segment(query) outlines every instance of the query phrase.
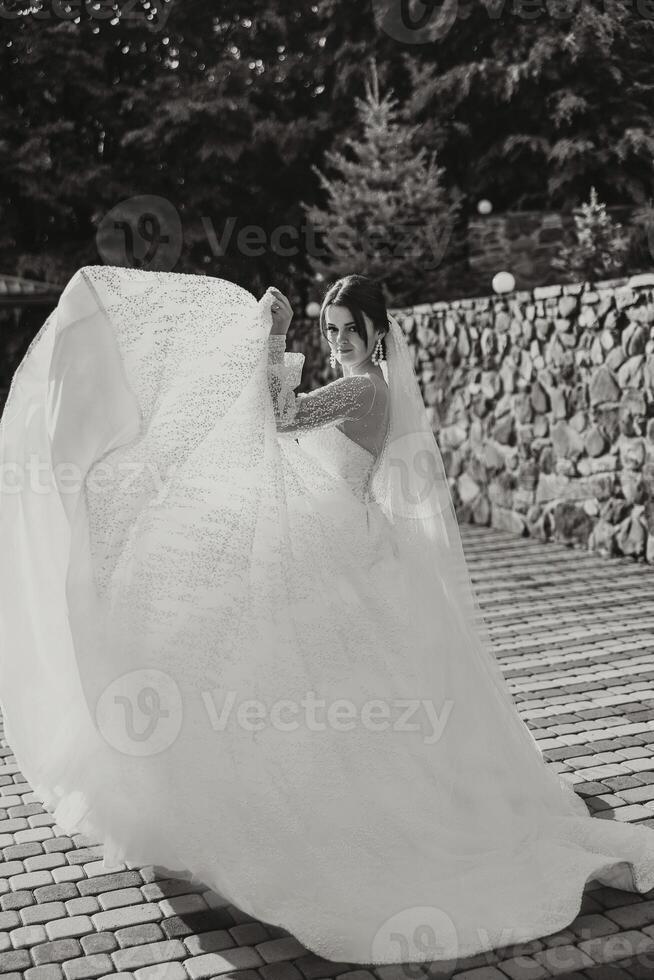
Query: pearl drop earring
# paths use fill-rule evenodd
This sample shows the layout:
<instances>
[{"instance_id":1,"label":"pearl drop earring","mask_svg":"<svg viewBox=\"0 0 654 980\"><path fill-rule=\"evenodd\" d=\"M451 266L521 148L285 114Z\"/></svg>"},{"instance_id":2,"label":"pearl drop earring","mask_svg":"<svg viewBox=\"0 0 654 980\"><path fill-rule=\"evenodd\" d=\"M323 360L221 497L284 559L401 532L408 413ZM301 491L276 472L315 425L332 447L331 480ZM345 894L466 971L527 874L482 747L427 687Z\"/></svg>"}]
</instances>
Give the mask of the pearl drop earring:
<instances>
[{"instance_id":1,"label":"pearl drop earring","mask_svg":"<svg viewBox=\"0 0 654 980\"><path fill-rule=\"evenodd\" d=\"M374 350L372 355L372 359L373 363L378 364L383 360L383 350L382 345L381 336L378 336L377 342Z\"/></svg>"},{"instance_id":2,"label":"pearl drop earring","mask_svg":"<svg viewBox=\"0 0 654 980\"><path fill-rule=\"evenodd\" d=\"M336 359L335 357L334 350L332 347L330 354L330 364L333 370L336 366Z\"/></svg>"}]
</instances>

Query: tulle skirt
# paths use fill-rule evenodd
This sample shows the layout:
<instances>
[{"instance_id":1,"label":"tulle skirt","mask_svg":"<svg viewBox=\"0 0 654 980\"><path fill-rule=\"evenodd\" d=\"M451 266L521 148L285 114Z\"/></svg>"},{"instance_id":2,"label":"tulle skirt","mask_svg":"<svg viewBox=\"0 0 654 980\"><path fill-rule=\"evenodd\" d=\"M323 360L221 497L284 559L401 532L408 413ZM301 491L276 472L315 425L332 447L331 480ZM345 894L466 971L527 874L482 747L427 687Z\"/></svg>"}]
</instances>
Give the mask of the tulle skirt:
<instances>
[{"instance_id":1,"label":"tulle skirt","mask_svg":"<svg viewBox=\"0 0 654 980\"><path fill-rule=\"evenodd\" d=\"M393 543L393 528L373 501L362 500L292 439L278 437L266 384L266 328L254 297L228 282L201 277L91 267L77 272L19 368L2 419L2 639L0 695L9 743L27 779L66 833L83 832L104 843L107 866L122 860L187 870L245 912L291 931L307 948L332 960L372 964L448 960L556 932L574 920L590 878L642 893L654 887L654 834L650 829L591 818L570 785L548 767L501 684L489 650L481 655L438 581L427 582L420 600Z\"/></svg>"}]
</instances>

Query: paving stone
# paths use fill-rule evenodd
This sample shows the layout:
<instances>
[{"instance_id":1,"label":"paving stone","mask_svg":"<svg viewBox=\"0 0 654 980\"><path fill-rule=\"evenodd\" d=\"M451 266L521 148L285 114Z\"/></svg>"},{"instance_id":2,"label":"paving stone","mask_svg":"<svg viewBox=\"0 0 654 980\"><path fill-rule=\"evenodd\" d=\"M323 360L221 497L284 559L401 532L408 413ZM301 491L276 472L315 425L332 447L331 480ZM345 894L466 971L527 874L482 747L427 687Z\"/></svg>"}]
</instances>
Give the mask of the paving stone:
<instances>
[{"instance_id":1,"label":"paving stone","mask_svg":"<svg viewBox=\"0 0 654 980\"><path fill-rule=\"evenodd\" d=\"M13 948L25 948L37 945L47 941L48 936L44 927L40 925L35 925L31 926L25 926L12 930L9 935Z\"/></svg>"},{"instance_id":2,"label":"paving stone","mask_svg":"<svg viewBox=\"0 0 654 980\"><path fill-rule=\"evenodd\" d=\"M21 910L20 915L24 925L42 923L55 919L61 918L66 916L66 910L63 902L54 901L27 907Z\"/></svg>"},{"instance_id":3,"label":"paving stone","mask_svg":"<svg viewBox=\"0 0 654 980\"><path fill-rule=\"evenodd\" d=\"M506 980L507 975L494 966L490 965L471 969L455 974L456 980Z\"/></svg>"},{"instance_id":4,"label":"paving stone","mask_svg":"<svg viewBox=\"0 0 654 980\"><path fill-rule=\"evenodd\" d=\"M112 967L112 962L108 955L102 953L83 957L63 963L63 970L67 980L86 980L86 978L98 978L106 974Z\"/></svg>"},{"instance_id":5,"label":"paving stone","mask_svg":"<svg viewBox=\"0 0 654 980\"><path fill-rule=\"evenodd\" d=\"M58 853L43 854L24 859L25 871L37 871L45 869L51 870L55 868L65 866L66 863L63 855Z\"/></svg>"},{"instance_id":6,"label":"paving stone","mask_svg":"<svg viewBox=\"0 0 654 980\"><path fill-rule=\"evenodd\" d=\"M586 980L634 980L637 975L626 968L629 961L625 961L624 966L618 964L602 965L587 969L584 973ZM647 980L651 980L648 976Z\"/></svg>"},{"instance_id":7,"label":"paving stone","mask_svg":"<svg viewBox=\"0 0 654 980\"><path fill-rule=\"evenodd\" d=\"M80 881L78 887L79 891L81 895L98 895L110 890L119 889L135 886L137 887L143 882L138 872L134 871L126 871L97 876L91 879Z\"/></svg>"},{"instance_id":8,"label":"paving stone","mask_svg":"<svg viewBox=\"0 0 654 980\"><path fill-rule=\"evenodd\" d=\"M43 846L39 843L24 843L11 845L3 848L3 857L4 861L9 862L16 860L23 861L25 858L39 854L43 854Z\"/></svg>"},{"instance_id":9,"label":"paving stone","mask_svg":"<svg viewBox=\"0 0 654 980\"><path fill-rule=\"evenodd\" d=\"M24 863L20 860L12 860L3 864L3 878L8 879L14 876L18 876L24 872Z\"/></svg>"},{"instance_id":10,"label":"paving stone","mask_svg":"<svg viewBox=\"0 0 654 980\"><path fill-rule=\"evenodd\" d=\"M80 941L82 949L85 955L89 955L103 952L107 953L112 952L117 949L118 945L115 935L109 932L102 932L98 933L92 933L81 937Z\"/></svg>"},{"instance_id":11,"label":"paving stone","mask_svg":"<svg viewBox=\"0 0 654 980\"><path fill-rule=\"evenodd\" d=\"M654 953L654 937L636 930L629 930L615 935L596 938L579 944L580 948L589 955L597 963L608 963L628 957Z\"/></svg>"},{"instance_id":12,"label":"paving stone","mask_svg":"<svg viewBox=\"0 0 654 980\"><path fill-rule=\"evenodd\" d=\"M0 953L0 973L15 971L21 971L31 966L30 953L25 949L19 949Z\"/></svg>"},{"instance_id":13,"label":"paving stone","mask_svg":"<svg viewBox=\"0 0 654 980\"><path fill-rule=\"evenodd\" d=\"M67 960L77 958L81 952L81 947L77 939L71 938L67 938L48 942L42 945L37 946L32 949L32 955L36 965L47 963L57 962L61 963Z\"/></svg>"},{"instance_id":14,"label":"paving stone","mask_svg":"<svg viewBox=\"0 0 654 980\"><path fill-rule=\"evenodd\" d=\"M93 925L97 930L117 929L145 922L159 921L162 917L162 911L156 903L146 903L139 905L134 905L121 908L117 908L97 913L92 918Z\"/></svg>"},{"instance_id":15,"label":"paving stone","mask_svg":"<svg viewBox=\"0 0 654 980\"><path fill-rule=\"evenodd\" d=\"M34 894L37 902L44 903L57 901L61 902L79 897L79 892L75 884L71 882L63 882L46 885L35 890Z\"/></svg>"},{"instance_id":16,"label":"paving stone","mask_svg":"<svg viewBox=\"0 0 654 980\"><path fill-rule=\"evenodd\" d=\"M131 971L147 966L172 960L179 960L187 958L188 952L180 940L167 940L156 943L116 950L111 956L116 969Z\"/></svg>"},{"instance_id":17,"label":"paving stone","mask_svg":"<svg viewBox=\"0 0 654 980\"><path fill-rule=\"evenodd\" d=\"M191 935L184 937L184 942L191 955L197 956L203 953L216 952L238 945L247 945L244 943L237 943L230 932L226 930L215 930L195 935ZM246 928L249 926L242 926L236 928Z\"/></svg>"},{"instance_id":18,"label":"paving stone","mask_svg":"<svg viewBox=\"0 0 654 980\"><path fill-rule=\"evenodd\" d=\"M134 946L140 946L161 941L167 938L159 924L155 922L144 923L120 929L115 932L115 937L118 945L122 948L126 948Z\"/></svg>"},{"instance_id":19,"label":"paving stone","mask_svg":"<svg viewBox=\"0 0 654 980\"><path fill-rule=\"evenodd\" d=\"M654 800L654 783L644 785L630 789L626 789L621 792L621 796L629 803L635 803L646 802Z\"/></svg>"},{"instance_id":20,"label":"paving stone","mask_svg":"<svg viewBox=\"0 0 654 980\"><path fill-rule=\"evenodd\" d=\"M534 954L534 958L554 974L560 974L568 971L581 970L586 967L594 965L597 961L592 959L587 952L572 945L552 947Z\"/></svg>"},{"instance_id":21,"label":"paving stone","mask_svg":"<svg viewBox=\"0 0 654 980\"><path fill-rule=\"evenodd\" d=\"M203 980L238 970L251 969L264 965L264 961L253 947L242 947L226 950L223 954L217 953L209 953L194 957L185 960L184 965L191 980Z\"/></svg>"},{"instance_id":22,"label":"paving stone","mask_svg":"<svg viewBox=\"0 0 654 980\"><path fill-rule=\"evenodd\" d=\"M21 926L21 920L18 912L14 910L11 910L0 913L0 930L8 930Z\"/></svg>"},{"instance_id":23,"label":"paving stone","mask_svg":"<svg viewBox=\"0 0 654 980\"><path fill-rule=\"evenodd\" d=\"M256 970L250 970L245 969L241 970L238 970L221 975L221 980L261 980L260 975Z\"/></svg>"},{"instance_id":24,"label":"paving stone","mask_svg":"<svg viewBox=\"0 0 654 980\"><path fill-rule=\"evenodd\" d=\"M46 930L50 939L58 939L66 937L80 937L94 931L94 927L90 918L85 915L67 917L53 922L46 923Z\"/></svg>"},{"instance_id":25,"label":"paving stone","mask_svg":"<svg viewBox=\"0 0 654 980\"><path fill-rule=\"evenodd\" d=\"M47 853L56 852L65 852L74 849L74 845L71 839L67 837L53 837L43 842L43 848Z\"/></svg>"},{"instance_id":26,"label":"paving stone","mask_svg":"<svg viewBox=\"0 0 654 980\"><path fill-rule=\"evenodd\" d=\"M264 942L269 938L270 930L261 923L246 923L232 927L229 931L236 945L249 946L247 945L255 946L260 943Z\"/></svg>"},{"instance_id":27,"label":"paving stone","mask_svg":"<svg viewBox=\"0 0 654 980\"><path fill-rule=\"evenodd\" d=\"M135 887L118 889L102 893L97 896L97 901L102 910L107 910L137 904L142 904L145 897L148 901L153 900L145 892L145 885L143 891Z\"/></svg>"},{"instance_id":28,"label":"paving stone","mask_svg":"<svg viewBox=\"0 0 654 980\"><path fill-rule=\"evenodd\" d=\"M68 915L89 915L99 911L99 905L97 899L92 896L74 898L65 902L65 907Z\"/></svg>"},{"instance_id":29,"label":"paving stone","mask_svg":"<svg viewBox=\"0 0 654 980\"><path fill-rule=\"evenodd\" d=\"M161 927L168 938L182 938L188 935L215 931L225 924L220 914L220 910L204 909L198 911L170 917L162 920Z\"/></svg>"},{"instance_id":30,"label":"paving stone","mask_svg":"<svg viewBox=\"0 0 654 980\"><path fill-rule=\"evenodd\" d=\"M551 977L551 973L543 964L539 963L531 957L526 955L515 958L503 959L499 965L500 970L504 973L512 980L544 980Z\"/></svg>"},{"instance_id":31,"label":"paving stone","mask_svg":"<svg viewBox=\"0 0 654 980\"><path fill-rule=\"evenodd\" d=\"M188 975L183 965L178 962L172 962L165 964L141 968L134 973L135 980L188 980Z\"/></svg>"},{"instance_id":32,"label":"paving stone","mask_svg":"<svg viewBox=\"0 0 654 980\"><path fill-rule=\"evenodd\" d=\"M200 911L206 911L208 907L202 895L189 893L163 899L158 903L163 915L167 917Z\"/></svg>"},{"instance_id":33,"label":"paving stone","mask_svg":"<svg viewBox=\"0 0 654 980\"><path fill-rule=\"evenodd\" d=\"M43 966L33 967L25 972L24 976L24 980L62 980L63 976L63 972L59 964L49 964Z\"/></svg>"},{"instance_id":34,"label":"paving stone","mask_svg":"<svg viewBox=\"0 0 654 980\"><path fill-rule=\"evenodd\" d=\"M17 874L9 878L9 883L11 888L16 891L24 889L34 889L38 887L52 883L53 879L51 871L47 870Z\"/></svg>"},{"instance_id":35,"label":"paving stone","mask_svg":"<svg viewBox=\"0 0 654 980\"><path fill-rule=\"evenodd\" d=\"M47 827L38 827L36 828L30 828L19 831L15 834L15 839L16 843L40 842L52 838L53 834L51 828Z\"/></svg>"},{"instance_id":36,"label":"paving stone","mask_svg":"<svg viewBox=\"0 0 654 980\"><path fill-rule=\"evenodd\" d=\"M85 874L83 869L77 866L69 866L67 865L55 868L52 871L53 878L56 883L67 882L76 882L85 879Z\"/></svg>"},{"instance_id":37,"label":"paving stone","mask_svg":"<svg viewBox=\"0 0 654 980\"><path fill-rule=\"evenodd\" d=\"M18 891L0 896L0 906L4 911L17 909L21 909L29 905L35 904L35 899L33 893L29 891Z\"/></svg>"},{"instance_id":38,"label":"paving stone","mask_svg":"<svg viewBox=\"0 0 654 980\"><path fill-rule=\"evenodd\" d=\"M306 948L302 946L298 940L290 936L284 938L271 940L263 943L258 944L255 948L265 962L270 963L291 959L301 956L307 952Z\"/></svg>"},{"instance_id":39,"label":"paving stone","mask_svg":"<svg viewBox=\"0 0 654 980\"><path fill-rule=\"evenodd\" d=\"M183 894L196 893L195 888L187 881L180 879L164 879L159 881L146 883L142 885L141 890L143 897L150 901L154 901Z\"/></svg>"},{"instance_id":40,"label":"paving stone","mask_svg":"<svg viewBox=\"0 0 654 980\"><path fill-rule=\"evenodd\" d=\"M598 936L608 935L619 931L619 926L609 917L610 913L605 914L593 913L595 914L580 915L570 924L569 929L576 936L578 940L585 940L592 939Z\"/></svg>"},{"instance_id":41,"label":"paving stone","mask_svg":"<svg viewBox=\"0 0 654 980\"><path fill-rule=\"evenodd\" d=\"M612 909L606 912L607 917L625 930L636 929L640 929L644 926L654 923L654 901L644 901Z\"/></svg>"},{"instance_id":42,"label":"paving stone","mask_svg":"<svg viewBox=\"0 0 654 980\"><path fill-rule=\"evenodd\" d=\"M303 980L303 976L297 968L289 961L267 964L258 970L264 980ZM374 975L365 970L361 970L342 974L341 976L342 980L374 980Z\"/></svg>"}]
</instances>

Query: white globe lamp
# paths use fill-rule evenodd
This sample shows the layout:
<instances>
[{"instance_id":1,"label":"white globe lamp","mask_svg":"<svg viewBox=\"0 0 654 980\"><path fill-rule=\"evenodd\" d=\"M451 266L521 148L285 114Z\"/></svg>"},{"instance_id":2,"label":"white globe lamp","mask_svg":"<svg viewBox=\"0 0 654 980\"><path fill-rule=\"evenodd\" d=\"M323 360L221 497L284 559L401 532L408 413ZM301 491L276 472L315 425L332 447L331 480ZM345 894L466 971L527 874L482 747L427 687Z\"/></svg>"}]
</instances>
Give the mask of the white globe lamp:
<instances>
[{"instance_id":1,"label":"white globe lamp","mask_svg":"<svg viewBox=\"0 0 654 980\"><path fill-rule=\"evenodd\" d=\"M515 287L515 280L513 275L507 271L501 271L494 276L492 282L492 289L498 294L504 294L513 291Z\"/></svg>"}]
</instances>

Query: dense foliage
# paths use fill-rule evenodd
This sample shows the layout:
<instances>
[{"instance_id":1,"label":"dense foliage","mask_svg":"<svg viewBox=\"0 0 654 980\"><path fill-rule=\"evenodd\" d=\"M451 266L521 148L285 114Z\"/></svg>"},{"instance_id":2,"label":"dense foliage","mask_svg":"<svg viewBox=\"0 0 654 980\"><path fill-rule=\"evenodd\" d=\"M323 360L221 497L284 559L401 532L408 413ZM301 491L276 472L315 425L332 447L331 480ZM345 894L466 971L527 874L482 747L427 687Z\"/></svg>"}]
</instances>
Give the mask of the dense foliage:
<instances>
[{"instance_id":1,"label":"dense foliage","mask_svg":"<svg viewBox=\"0 0 654 980\"><path fill-rule=\"evenodd\" d=\"M491 198L497 211L514 208L571 208L587 198L591 184L607 204L635 202L644 206L653 195L654 141L652 134L654 20L643 5L622 0L444 0L440 8L409 2L415 16L407 28L398 22L400 0L316 0L311 4L288 5L279 0L222 0L219 6L195 0L77 0L67 9L64 0L17 0L3 4L0 68L0 270L63 282L81 264L108 261L225 275L258 292L273 282L302 304L319 292L307 255L305 204L325 208L328 198L314 167L326 169L328 151L343 152L347 140L361 137L356 100L364 96L365 73L371 57L377 59L382 93L392 91L416 142L445 169L437 177L449 202L461 201L459 219L463 224L481 197ZM457 236L442 266L463 269ZM429 300L418 277L404 300ZM451 294L466 293L466 282L449 276Z\"/></svg>"}]
</instances>

